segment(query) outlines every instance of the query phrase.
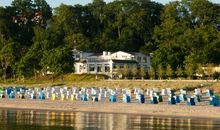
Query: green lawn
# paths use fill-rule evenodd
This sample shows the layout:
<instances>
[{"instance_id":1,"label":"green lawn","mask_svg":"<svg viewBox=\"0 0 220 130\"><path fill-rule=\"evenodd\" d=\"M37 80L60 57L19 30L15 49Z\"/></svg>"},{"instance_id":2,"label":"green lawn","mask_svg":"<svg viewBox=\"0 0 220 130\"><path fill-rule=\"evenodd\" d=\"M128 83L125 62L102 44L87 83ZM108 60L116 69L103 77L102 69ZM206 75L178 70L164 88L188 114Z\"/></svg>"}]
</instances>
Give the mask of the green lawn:
<instances>
[{"instance_id":1,"label":"green lawn","mask_svg":"<svg viewBox=\"0 0 220 130\"><path fill-rule=\"evenodd\" d=\"M209 88L220 89L220 83L216 81L208 80L210 81L202 80L143 80L111 80L105 79L106 77L102 75L81 75L71 74L68 74L64 75L63 80L62 80L61 76L54 77L54 81L52 80L52 76L45 76L37 77L36 81L34 77L23 80L13 80L1 81L1 86L7 86L11 85L13 86L17 85L30 86L38 87L36 86L42 87L54 85L66 85L70 87L72 86L87 87L108 87L113 88L117 87L128 88L132 88L137 87L146 89L147 88L171 88L175 89L186 88L189 90L193 90L194 88L203 87Z\"/></svg>"}]
</instances>

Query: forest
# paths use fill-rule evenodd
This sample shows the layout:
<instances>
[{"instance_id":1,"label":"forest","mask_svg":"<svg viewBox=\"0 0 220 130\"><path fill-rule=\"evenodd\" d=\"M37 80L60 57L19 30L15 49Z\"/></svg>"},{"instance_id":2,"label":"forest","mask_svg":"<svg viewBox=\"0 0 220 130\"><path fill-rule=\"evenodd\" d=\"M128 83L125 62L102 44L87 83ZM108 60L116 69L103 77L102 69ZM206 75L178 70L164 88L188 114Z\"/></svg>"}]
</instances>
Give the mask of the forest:
<instances>
[{"instance_id":1,"label":"forest","mask_svg":"<svg viewBox=\"0 0 220 130\"><path fill-rule=\"evenodd\" d=\"M67 5L63 4L53 9L45 0L13 0L10 6L4 7L0 5L0 73L1 79L29 77L36 76L48 71L52 72L56 75L70 73L74 72L72 50L77 49L83 51L93 52L112 51L119 51L140 52L152 56L152 65L147 75L162 78L166 74L170 77L175 77L184 76L191 77L196 73L204 73L200 68L203 66L212 66L219 65L220 61L220 4L214 3L207 0L189 0L173 1L165 5L149 0L116 0L107 4L104 0L94 0L90 3L85 5Z\"/></svg>"}]
</instances>

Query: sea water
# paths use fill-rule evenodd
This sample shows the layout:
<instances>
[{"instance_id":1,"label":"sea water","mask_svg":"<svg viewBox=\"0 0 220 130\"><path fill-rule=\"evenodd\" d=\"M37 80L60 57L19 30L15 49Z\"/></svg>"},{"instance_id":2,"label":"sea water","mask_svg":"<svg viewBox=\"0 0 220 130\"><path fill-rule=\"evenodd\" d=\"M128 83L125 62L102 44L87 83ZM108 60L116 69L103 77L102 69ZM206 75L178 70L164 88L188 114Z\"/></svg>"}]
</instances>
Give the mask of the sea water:
<instances>
[{"instance_id":1,"label":"sea water","mask_svg":"<svg viewBox=\"0 0 220 130\"><path fill-rule=\"evenodd\" d=\"M127 130L131 129L132 130L145 129L162 130L164 129L171 130L175 129L180 130L220 130L220 119L210 119L192 118L168 117L162 117L142 115L128 114L99 113L79 112L68 112L52 111L30 110L3 109L0 109L0 130L98 130L96 129L105 130Z\"/></svg>"}]
</instances>

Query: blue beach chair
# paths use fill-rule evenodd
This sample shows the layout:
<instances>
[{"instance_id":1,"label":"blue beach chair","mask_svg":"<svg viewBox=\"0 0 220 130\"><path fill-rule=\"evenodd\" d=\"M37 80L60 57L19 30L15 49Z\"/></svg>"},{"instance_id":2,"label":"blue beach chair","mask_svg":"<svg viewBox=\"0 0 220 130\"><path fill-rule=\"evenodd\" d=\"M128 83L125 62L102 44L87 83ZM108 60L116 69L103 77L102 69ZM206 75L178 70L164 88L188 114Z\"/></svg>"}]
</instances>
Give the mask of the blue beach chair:
<instances>
[{"instance_id":1,"label":"blue beach chair","mask_svg":"<svg viewBox=\"0 0 220 130\"><path fill-rule=\"evenodd\" d=\"M180 99L179 96L174 96L175 100L176 103L180 103Z\"/></svg>"},{"instance_id":2,"label":"blue beach chair","mask_svg":"<svg viewBox=\"0 0 220 130\"><path fill-rule=\"evenodd\" d=\"M169 97L168 102L169 105L175 105L176 103L176 101L174 97Z\"/></svg>"},{"instance_id":3,"label":"blue beach chair","mask_svg":"<svg viewBox=\"0 0 220 130\"><path fill-rule=\"evenodd\" d=\"M45 94L42 92L40 92L39 97L40 100L45 100Z\"/></svg>"},{"instance_id":4,"label":"blue beach chair","mask_svg":"<svg viewBox=\"0 0 220 130\"><path fill-rule=\"evenodd\" d=\"M109 100L111 102L116 102L117 101L116 96L117 95L110 95Z\"/></svg>"},{"instance_id":5,"label":"blue beach chair","mask_svg":"<svg viewBox=\"0 0 220 130\"><path fill-rule=\"evenodd\" d=\"M196 105L195 102L194 97L190 97L192 98L188 98L187 104L188 106L192 106Z\"/></svg>"},{"instance_id":6,"label":"blue beach chair","mask_svg":"<svg viewBox=\"0 0 220 130\"><path fill-rule=\"evenodd\" d=\"M155 97L151 97L150 104L158 104L158 102L157 97L153 96Z\"/></svg>"},{"instance_id":7,"label":"blue beach chair","mask_svg":"<svg viewBox=\"0 0 220 130\"><path fill-rule=\"evenodd\" d=\"M218 95L216 96L215 94L212 98L211 96L211 100L209 102L210 105L216 106L220 106L220 100Z\"/></svg>"},{"instance_id":8,"label":"blue beach chair","mask_svg":"<svg viewBox=\"0 0 220 130\"><path fill-rule=\"evenodd\" d=\"M82 94L80 97L81 101L88 101L88 99L86 94Z\"/></svg>"},{"instance_id":9,"label":"blue beach chair","mask_svg":"<svg viewBox=\"0 0 220 130\"><path fill-rule=\"evenodd\" d=\"M187 95L185 94L180 94L179 99L180 97L180 101L187 101Z\"/></svg>"},{"instance_id":10,"label":"blue beach chair","mask_svg":"<svg viewBox=\"0 0 220 130\"><path fill-rule=\"evenodd\" d=\"M128 103L132 102L131 101L131 97L129 95L125 94L123 96L123 102Z\"/></svg>"},{"instance_id":11,"label":"blue beach chair","mask_svg":"<svg viewBox=\"0 0 220 130\"><path fill-rule=\"evenodd\" d=\"M145 98L144 94L140 94L139 93L137 102L140 103L144 103L145 102Z\"/></svg>"}]
</instances>

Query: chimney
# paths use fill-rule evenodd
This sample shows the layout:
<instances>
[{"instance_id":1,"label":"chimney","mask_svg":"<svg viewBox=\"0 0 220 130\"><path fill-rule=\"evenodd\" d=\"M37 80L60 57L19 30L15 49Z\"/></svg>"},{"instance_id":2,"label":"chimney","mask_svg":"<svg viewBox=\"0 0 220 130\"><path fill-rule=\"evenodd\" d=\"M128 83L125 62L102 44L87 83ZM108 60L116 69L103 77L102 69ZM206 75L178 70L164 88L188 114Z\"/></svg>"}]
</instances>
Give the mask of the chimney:
<instances>
[{"instance_id":1,"label":"chimney","mask_svg":"<svg viewBox=\"0 0 220 130\"><path fill-rule=\"evenodd\" d=\"M111 54L111 52L108 52L108 56L112 55Z\"/></svg>"},{"instance_id":2,"label":"chimney","mask_svg":"<svg viewBox=\"0 0 220 130\"><path fill-rule=\"evenodd\" d=\"M106 56L107 54L107 52L105 51L103 51L103 56Z\"/></svg>"}]
</instances>

